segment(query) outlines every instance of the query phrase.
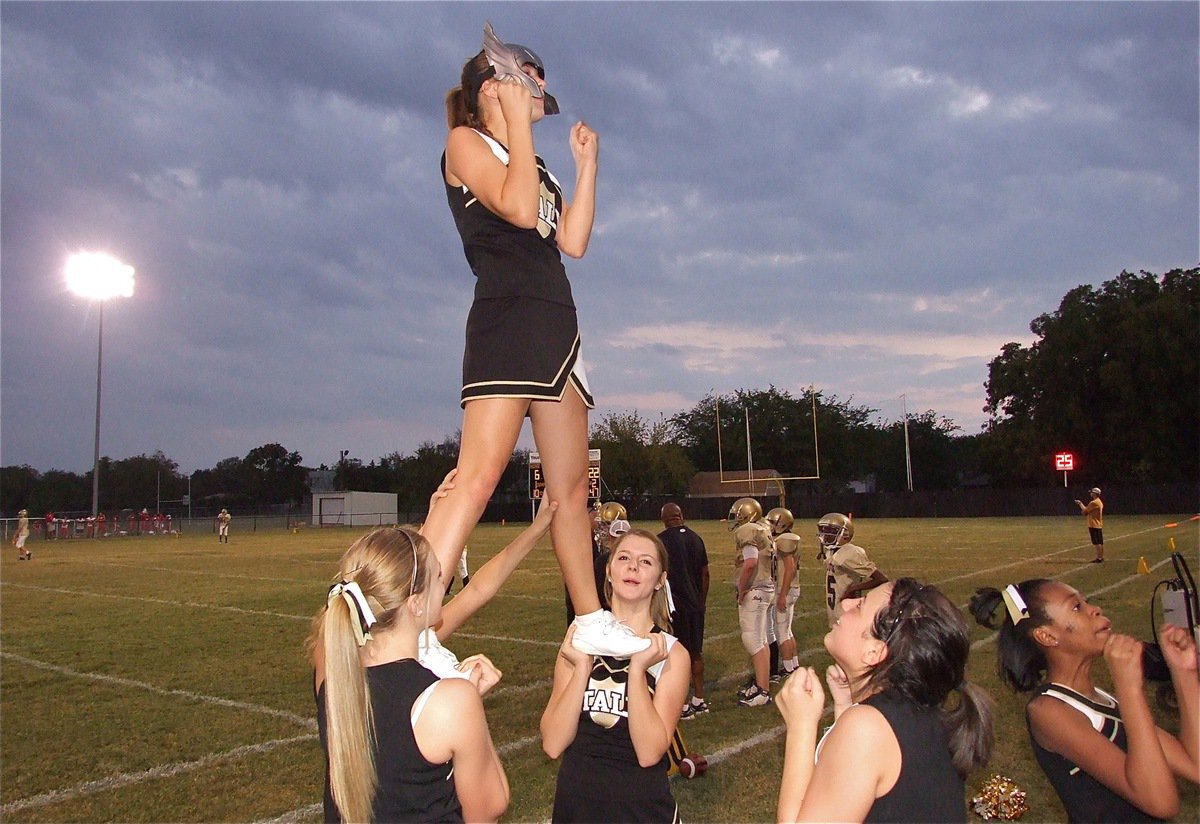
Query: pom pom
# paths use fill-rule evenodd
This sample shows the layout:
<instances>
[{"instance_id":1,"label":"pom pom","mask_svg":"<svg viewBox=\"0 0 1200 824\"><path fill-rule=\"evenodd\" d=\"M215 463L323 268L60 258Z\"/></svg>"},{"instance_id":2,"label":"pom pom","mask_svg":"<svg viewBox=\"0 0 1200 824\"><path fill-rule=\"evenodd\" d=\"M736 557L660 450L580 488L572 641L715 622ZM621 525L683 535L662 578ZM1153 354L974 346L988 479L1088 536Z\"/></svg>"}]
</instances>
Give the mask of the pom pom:
<instances>
[{"instance_id":1,"label":"pom pom","mask_svg":"<svg viewBox=\"0 0 1200 824\"><path fill-rule=\"evenodd\" d=\"M1026 800L1026 792L1018 787L1011 779L1000 775L993 775L982 787L979 794L972 799L971 807L974 812L985 820L996 819L1010 821L1019 819L1029 809Z\"/></svg>"}]
</instances>

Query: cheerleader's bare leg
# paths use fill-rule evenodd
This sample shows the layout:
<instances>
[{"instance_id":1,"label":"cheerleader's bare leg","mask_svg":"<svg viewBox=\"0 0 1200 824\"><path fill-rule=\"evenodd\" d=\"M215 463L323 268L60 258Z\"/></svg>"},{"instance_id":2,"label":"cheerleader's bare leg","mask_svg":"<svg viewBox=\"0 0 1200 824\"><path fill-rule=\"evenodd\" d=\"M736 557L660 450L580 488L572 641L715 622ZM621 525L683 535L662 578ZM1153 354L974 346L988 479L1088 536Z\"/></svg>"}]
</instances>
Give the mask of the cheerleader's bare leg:
<instances>
[{"instance_id":1,"label":"cheerleader's bare leg","mask_svg":"<svg viewBox=\"0 0 1200 824\"><path fill-rule=\"evenodd\" d=\"M593 613L601 608L596 590L591 553L591 520L587 502L588 466L588 411L575 389L568 387L562 400L557 402L534 401L530 407L534 438L541 460L546 486L545 494L551 500L558 502L559 506L550 530L554 549L568 592L578 614Z\"/></svg>"},{"instance_id":2,"label":"cheerleader's bare leg","mask_svg":"<svg viewBox=\"0 0 1200 824\"><path fill-rule=\"evenodd\" d=\"M457 473L453 487L431 512L421 531L433 548L441 566L443 587L448 583L458 565L460 555L509 463L523 424L529 400L520 398L482 398L468 401L465 405ZM586 462L586 440L583 454Z\"/></svg>"},{"instance_id":3,"label":"cheerleader's bare leg","mask_svg":"<svg viewBox=\"0 0 1200 824\"><path fill-rule=\"evenodd\" d=\"M532 402L530 409L534 437L542 462L547 497L560 505L551 526L551 536L564 581L576 611L572 643L575 648L588 654L627 658L647 647L650 640L638 636L615 619L611 612L602 610L596 588L591 553L591 520L587 505L588 443L587 407L573 386L569 386L560 402Z\"/></svg>"}]
</instances>

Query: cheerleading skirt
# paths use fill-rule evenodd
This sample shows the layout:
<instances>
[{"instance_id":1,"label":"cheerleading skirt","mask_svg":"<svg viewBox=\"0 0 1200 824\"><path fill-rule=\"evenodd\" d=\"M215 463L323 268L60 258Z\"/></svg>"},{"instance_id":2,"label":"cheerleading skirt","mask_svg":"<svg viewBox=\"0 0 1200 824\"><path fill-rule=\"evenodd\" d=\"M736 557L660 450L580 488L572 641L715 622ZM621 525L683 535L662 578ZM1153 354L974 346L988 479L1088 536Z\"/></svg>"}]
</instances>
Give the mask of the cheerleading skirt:
<instances>
[{"instance_id":1,"label":"cheerleading skirt","mask_svg":"<svg viewBox=\"0 0 1200 824\"><path fill-rule=\"evenodd\" d=\"M471 308L467 322L460 405L479 398L520 398L534 400L561 401L568 386L574 387L587 407L594 408L595 402L589 388L580 347L576 310L572 306L526 297L476 299Z\"/></svg>"}]
</instances>

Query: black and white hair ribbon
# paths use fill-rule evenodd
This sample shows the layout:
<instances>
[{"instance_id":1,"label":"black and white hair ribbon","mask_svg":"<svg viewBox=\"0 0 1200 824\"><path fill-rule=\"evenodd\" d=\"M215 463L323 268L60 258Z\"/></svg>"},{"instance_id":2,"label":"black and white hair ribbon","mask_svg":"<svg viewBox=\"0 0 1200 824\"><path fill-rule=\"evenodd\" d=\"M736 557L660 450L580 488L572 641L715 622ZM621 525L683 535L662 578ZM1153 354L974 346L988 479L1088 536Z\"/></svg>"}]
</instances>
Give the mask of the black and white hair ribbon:
<instances>
[{"instance_id":1,"label":"black and white hair ribbon","mask_svg":"<svg viewBox=\"0 0 1200 824\"><path fill-rule=\"evenodd\" d=\"M357 619L353 623L357 643L361 648L371 637L370 630L377 620L369 606L359 584L355 581L347 581L343 580L332 585L327 596L327 605L331 605L339 597L344 599Z\"/></svg>"},{"instance_id":2,"label":"black and white hair ribbon","mask_svg":"<svg viewBox=\"0 0 1200 824\"><path fill-rule=\"evenodd\" d=\"M1030 617L1028 608L1015 585L1009 583L1002 592L1002 596L1010 617L1014 626L1018 624L1020 621Z\"/></svg>"}]
</instances>

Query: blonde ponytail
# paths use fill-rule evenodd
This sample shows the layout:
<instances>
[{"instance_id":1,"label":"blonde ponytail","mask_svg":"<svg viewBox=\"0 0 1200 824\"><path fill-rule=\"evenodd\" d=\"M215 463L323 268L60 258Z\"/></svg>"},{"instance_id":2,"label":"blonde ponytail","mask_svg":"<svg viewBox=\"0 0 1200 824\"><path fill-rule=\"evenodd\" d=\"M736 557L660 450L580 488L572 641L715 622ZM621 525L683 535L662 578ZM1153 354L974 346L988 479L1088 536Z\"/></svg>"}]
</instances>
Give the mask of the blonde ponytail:
<instances>
[{"instance_id":1,"label":"blonde ponytail","mask_svg":"<svg viewBox=\"0 0 1200 824\"><path fill-rule=\"evenodd\" d=\"M341 558L338 584L314 620L312 646L320 642L324 661L324 697L326 713L330 782L334 802L344 822L370 822L378 779L374 758L375 732L369 686L360 657L360 643L371 643L370 630L385 631L394 626L405 602L413 594L430 593L435 576L431 566L433 554L428 542L413 527L385 527L371 531L356 541ZM339 594L352 583L361 592L366 611L351 606L355 599Z\"/></svg>"},{"instance_id":2,"label":"blonde ponytail","mask_svg":"<svg viewBox=\"0 0 1200 824\"><path fill-rule=\"evenodd\" d=\"M326 680L325 696L330 777L333 799L346 823L370 821L377 780L373 751L374 723L365 671L359 659L359 650L351 623L358 620L344 598L337 597L326 607L323 625L323 639Z\"/></svg>"}]
</instances>

